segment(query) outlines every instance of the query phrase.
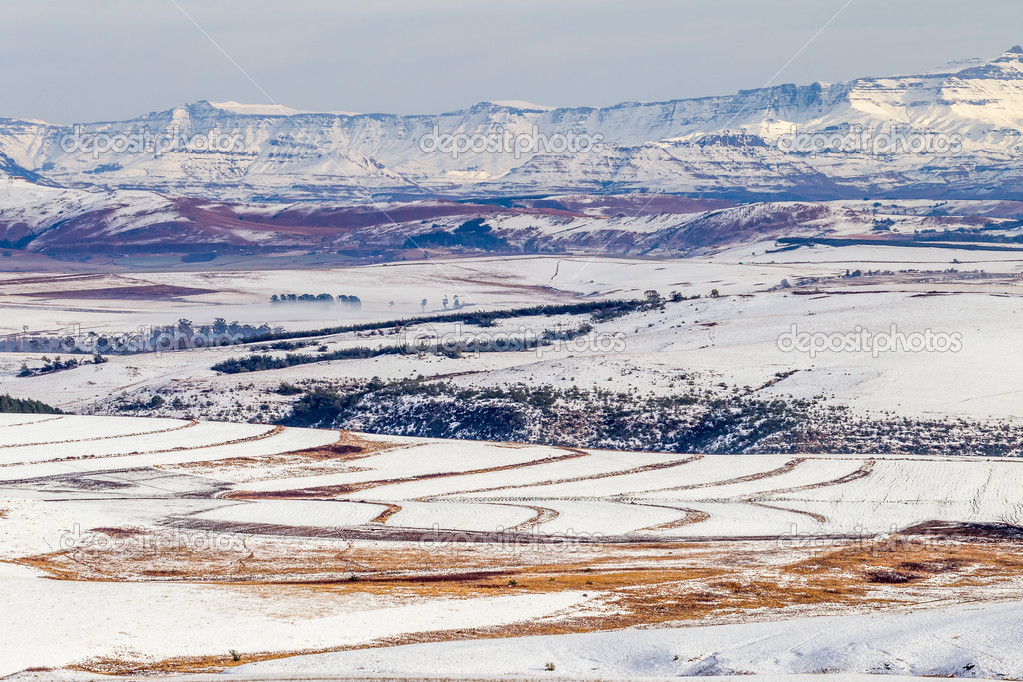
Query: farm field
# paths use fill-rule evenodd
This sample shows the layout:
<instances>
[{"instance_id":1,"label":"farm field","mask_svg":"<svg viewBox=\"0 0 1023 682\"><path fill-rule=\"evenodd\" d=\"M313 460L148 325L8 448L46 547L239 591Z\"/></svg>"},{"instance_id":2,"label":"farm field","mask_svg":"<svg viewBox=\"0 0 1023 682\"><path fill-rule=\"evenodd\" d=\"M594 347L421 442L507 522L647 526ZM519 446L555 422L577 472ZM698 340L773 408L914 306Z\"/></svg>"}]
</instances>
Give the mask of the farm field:
<instances>
[{"instance_id":1,"label":"farm field","mask_svg":"<svg viewBox=\"0 0 1023 682\"><path fill-rule=\"evenodd\" d=\"M91 673L230 673L242 677L328 673L535 675L550 661L569 675L604 676L817 672L832 667L873 673L894 646L902 663L891 674L952 674L969 665L988 676L1011 676L1021 669L1011 650L985 637L991 622L1018 621L1023 562L1018 557L1023 463L1006 458L818 455L680 455L415 438L165 419L50 415L0 415L4 460L0 465L0 610L15 634L0 644L0 675L44 667L53 679ZM963 636L982 656L932 659L918 632L948 632ZM836 648L844 633L884 614L885 629L853 652ZM494 656L492 642L511 636L540 637L516 641ZM950 618L950 608L969 600L965 621ZM458 651L457 668L442 667Z\"/></svg>"},{"instance_id":2,"label":"farm field","mask_svg":"<svg viewBox=\"0 0 1023 682\"><path fill-rule=\"evenodd\" d=\"M153 273L103 276L104 281L9 274L0 283L0 305L29 335L132 333L141 325L173 324L182 318L209 325L217 316L255 326L268 320L290 331L453 313L440 307L441 300L459 295L465 312L510 310L536 304L566 305L606 300L640 299L650 290L664 297L675 291L686 300L597 322L582 314L502 319L487 329L449 322L422 323L370 332L309 334L299 349L273 349L265 343L213 349L105 356L105 364L84 364L59 372L19 376L22 366L37 370L45 364L46 352L0 353L0 392L23 398L45 398L50 404L80 414L123 414L230 421L271 422L287 418L296 398L278 393L280 385L347 390L377 377L386 382L423 379L449 382L458 389L517 384L672 395L683 383L722 397L746 386L757 399L801 399L848 409L858 417L879 418L892 413L916 419L1012 420L1019 417L1020 363L1006 362L1000 350L1020 335L1018 308L1020 260L1011 254L878 246L814 247L773 254L766 244L683 261L566 257L484 258L371 266L330 271L249 273ZM588 323L592 330L574 343L557 343L534 352L467 352L458 357L426 353L335 359L235 374L214 371L219 362L262 353L280 359L287 355L385 349L426 339L513 338L575 328ZM949 353L913 352L901 347L889 352L788 352L779 344L791 333L851 335L859 328L875 334L955 334L962 344ZM316 306L269 306L274 291L349 291L364 299L360 311L325 310ZM108 286L109 298L84 307L57 294L25 309L26 292ZM169 299L117 299L141 284L210 292ZM890 274L847 278L842 273L860 270ZM370 424L361 416L342 426L357 428ZM615 449L638 449L625 443Z\"/></svg>"},{"instance_id":3,"label":"farm field","mask_svg":"<svg viewBox=\"0 0 1023 682\"><path fill-rule=\"evenodd\" d=\"M0 306L39 339L80 323L82 333L130 332L135 324L211 323L217 316L257 325L272 318L285 338L216 349L109 355L51 372L41 351L0 353L0 394L43 400L66 414L0 414L0 612L20 634L0 644L0 674L47 680L148 675L252 679L324 675L621 678L699 675L855 673L1000 677L1023 677L1013 646L987 636L996 621L1012 629L1020 614L1023 451L1017 384L1022 366L1003 351L1020 335L1018 260L1011 254L869 246L807 247L776 254L768 243L680 261L571 257L471 258L317 271L125 273L76 277L3 275ZM803 333L850 334L857 326L878 332L958 334L956 352L790 352L778 343L795 325ZM267 305L274 292L322 290L360 296L358 311ZM544 331L571 339L540 346L446 353L433 343L528 338ZM565 305L631 301L614 314L573 313ZM499 311L489 327L429 317ZM225 372L223 365L263 356L277 363ZM959 654L933 648L934 636L964 644ZM311 329L368 323L375 328L317 333ZM539 304L560 306L555 314L515 312ZM439 305L458 294L461 309Z\"/></svg>"}]
</instances>

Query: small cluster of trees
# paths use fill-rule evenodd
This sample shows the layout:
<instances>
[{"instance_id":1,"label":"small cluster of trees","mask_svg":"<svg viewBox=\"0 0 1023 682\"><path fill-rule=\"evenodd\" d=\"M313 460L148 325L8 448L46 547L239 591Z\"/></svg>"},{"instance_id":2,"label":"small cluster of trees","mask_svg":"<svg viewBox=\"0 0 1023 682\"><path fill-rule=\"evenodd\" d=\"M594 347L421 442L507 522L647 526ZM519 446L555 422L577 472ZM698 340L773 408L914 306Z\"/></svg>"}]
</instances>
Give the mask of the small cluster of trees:
<instances>
[{"instance_id":1,"label":"small cluster of trees","mask_svg":"<svg viewBox=\"0 0 1023 682\"><path fill-rule=\"evenodd\" d=\"M441 304L444 310L453 309L458 310L464 307L466 304L462 303L458 295L453 296L452 300L446 294L442 299ZM428 300L424 297L420 302L421 311L425 312L428 305ZM393 308L395 302L391 301L390 305Z\"/></svg>"},{"instance_id":2,"label":"small cluster of trees","mask_svg":"<svg viewBox=\"0 0 1023 682\"><path fill-rule=\"evenodd\" d=\"M289 303L314 303L326 306L332 306L336 304L340 304L342 308L360 308L362 303L359 297L352 295L339 294L336 298L332 295L324 293L314 295L308 294L283 294L271 296L270 303L274 305Z\"/></svg>"},{"instance_id":3,"label":"small cluster of trees","mask_svg":"<svg viewBox=\"0 0 1023 682\"><path fill-rule=\"evenodd\" d=\"M41 367L35 368L29 368L27 363L22 363L18 376L23 378L28 377L42 375L65 370L73 369L81 365L90 364L76 358L70 358L63 361L59 355L52 360L45 356L40 359L44 363ZM91 364L104 364L108 361L97 352L93 357Z\"/></svg>"},{"instance_id":4,"label":"small cluster of trees","mask_svg":"<svg viewBox=\"0 0 1023 682\"><path fill-rule=\"evenodd\" d=\"M891 276L895 274L893 271L872 270L863 271L859 269L851 271L847 268L844 278L856 278L864 276Z\"/></svg>"},{"instance_id":5,"label":"small cluster of trees","mask_svg":"<svg viewBox=\"0 0 1023 682\"><path fill-rule=\"evenodd\" d=\"M161 396L154 393L149 400L144 402L141 400L135 402L123 401L118 405L119 410L128 411L155 410L164 406L166 400Z\"/></svg>"}]
</instances>

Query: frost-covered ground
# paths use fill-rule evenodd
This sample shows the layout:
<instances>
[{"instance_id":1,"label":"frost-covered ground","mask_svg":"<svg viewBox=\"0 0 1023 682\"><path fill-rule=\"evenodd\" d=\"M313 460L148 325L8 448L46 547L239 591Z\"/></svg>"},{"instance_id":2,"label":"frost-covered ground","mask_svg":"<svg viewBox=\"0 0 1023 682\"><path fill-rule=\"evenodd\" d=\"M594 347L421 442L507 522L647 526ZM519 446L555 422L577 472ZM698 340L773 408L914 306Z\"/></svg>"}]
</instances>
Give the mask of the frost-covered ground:
<instances>
[{"instance_id":1,"label":"frost-covered ground","mask_svg":"<svg viewBox=\"0 0 1023 682\"><path fill-rule=\"evenodd\" d=\"M325 654L252 664L235 669L236 674L286 674L307 673L477 676L481 675L540 676L549 662L554 664L555 673L581 678L674 677L682 676L761 675L774 679L789 679L783 676L846 673L902 675L1004 679L1023 677L1023 658L1017 648L1005 644L1023 639L1023 604L1016 602L985 605L960 605L929 610L799 619L776 622L521 638L509 640L461 641Z\"/></svg>"},{"instance_id":2,"label":"frost-covered ground","mask_svg":"<svg viewBox=\"0 0 1023 682\"><path fill-rule=\"evenodd\" d=\"M642 296L646 290L704 297L595 324L590 339L622 335L624 343L609 350L584 343L525 353L497 352L453 358L438 356L389 356L360 360L338 360L239 375L219 375L210 368L225 358L258 352L258 348L109 357L108 364L26 378L16 377L23 362L38 368L43 353L0 353L0 393L40 399L76 412L120 413L119 403L146 403L157 393L167 400L157 415L243 421L270 421L286 416L295 399L272 392L282 383L336 384L379 377L386 381L419 377L449 377L460 386L481 386L519 382L668 394L681 374L716 392L718 385L761 387L780 373L797 372L758 391L758 397L788 396L826 400L865 413L926 417L1018 418L1014 385L1023 380L1011 351L1021 331L1017 304L1023 263L1016 254L875 247L815 247L769 254L771 243L726 251L712 258L674 261L537 257L463 260L373 266L327 271L121 275L63 281L8 274L0 291L0 308L9 312L8 329L55 333L76 328L83 334L133 331L143 324L170 324L181 318L208 324L217 316L252 324L264 322L294 330L413 316L423 312L443 313L442 299L458 295L469 311ZM962 342L959 352L822 352L782 352L778 339L793 331L808 334L890 333L894 324L896 333L956 335ZM307 354L322 344L330 351L356 346L380 347L408 341L410 336L538 333L561 326L571 329L588 321L588 315L504 320L487 330L448 324L421 325L402 334L347 334L311 339ZM22 293L156 285L203 289L214 293L174 296L165 300L27 298ZM361 312L328 311L314 307L265 305L273 293L321 291L358 295L364 302ZM844 273L857 271L887 273L847 279Z\"/></svg>"},{"instance_id":3,"label":"frost-covered ground","mask_svg":"<svg viewBox=\"0 0 1023 682\"><path fill-rule=\"evenodd\" d=\"M1 415L0 481L20 491L6 506L6 517L56 521L65 509L116 515L125 499L134 514L139 500L157 498L168 523L199 528L217 524L273 524L286 527L331 529L362 528L390 508L394 511L378 525L413 532L436 529L488 534L517 531L591 540L619 536L636 538L777 537L798 534L859 536L896 532L927 521L1018 524L1023 516L1023 504L1016 493L1023 485L1023 464L1014 459L918 457L676 455L583 450L476 442L372 437L367 446L337 448L347 441L337 432L139 418ZM47 533L34 526L42 549L59 545L63 525ZM58 489L71 497L48 503L46 497ZM112 525L130 525L135 519L127 517Z\"/></svg>"},{"instance_id":4,"label":"frost-covered ground","mask_svg":"<svg viewBox=\"0 0 1023 682\"><path fill-rule=\"evenodd\" d=\"M13 633L0 644L0 675L37 667L105 672L204 672L265 660L233 671L241 675L368 674L531 677L553 662L558 673L585 678L757 673L766 674L834 672L1005 677L1020 675L1017 595L1023 581L1016 528L1022 514L1023 462L1014 459L872 456L712 456L611 452L480 442L456 442L167 419L0 414L0 615ZM393 649L362 648L437 640L448 642ZM541 638L446 641L529 634ZM553 637L550 633L610 630L606 633ZM642 625L691 627L636 631Z\"/></svg>"},{"instance_id":5,"label":"frost-covered ground","mask_svg":"<svg viewBox=\"0 0 1023 682\"><path fill-rule=\"evenodd\" d=\"M620 448L436 439L273 426L309 391L407 380L471 390L519 384L569 391L609 390L626 403L690 394L704 400L800 401L861 419L932 421L977 448L1019 427L1023 365L1014 351L1023 326L1017 307L1023 260L1010 253L852 246L781 251L766 243L681 261L563 257L486 258L303 272L130 274L72 277L4 275L0 297L8 331L55 332L75 325L101 334L187 318L201 325L219 317L298 330L415 315L444 312L442 298L458 295L469 311L643 297L648 290L701 298L667 302L606 320L571 314L504 319L487 328L434 322L405 330L319 335L297 350L238 349L108 357L107 363L19 378L20 365L42 366L42 353L0 354L0 394L39 399L78 415L0 415L0 615L17 634L0 645L0 675L38 666L110 673L202 673L252 664L243 674L494 675L624 678L686 674L829 672L1019 677L1016 599L1023 584L1017 528L1023 523L1023 461L1013 457L951 457L937 445L925 454L885 455L883 437L859 439L857 449L735 456ZM211 369L225 358L394 346L414 338L572 330L591 324L580 345L507 352L387 355L228 375ZM784 352L777 339L788 332L888 331L893 323L902 334L955 333L962 342L957 352ZM322 291L358 295L365 303L358 313L266 305L271 294ZM76 298L72 291L167 286L167 298ZM390 412L359 414L378 431L410 432ZM623 339L614 349L592 344L599 339Z\"/></svg>"}]
</instances>

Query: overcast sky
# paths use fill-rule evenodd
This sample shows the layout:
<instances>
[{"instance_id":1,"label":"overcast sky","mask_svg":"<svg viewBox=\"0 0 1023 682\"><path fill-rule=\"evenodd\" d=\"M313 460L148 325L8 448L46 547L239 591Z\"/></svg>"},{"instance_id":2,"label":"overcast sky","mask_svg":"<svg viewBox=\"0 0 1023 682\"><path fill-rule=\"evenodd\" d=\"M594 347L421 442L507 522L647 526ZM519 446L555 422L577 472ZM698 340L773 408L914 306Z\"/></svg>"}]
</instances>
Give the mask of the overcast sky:
<instances>
[{"instance_id":1,"label":"overcast sky","mask_svg":"<svg viewBox=\"0 0 1023 682\"><path fill-rule=\"evenodd\" d=\"M774 81L804 83L927 70L967 56L992 57L1023 40L1023 3L1018 0L590 0L283 0L4 0L0 12L0 116L31 117L62 123L120 119L201 99L257 103L272 100L298 109L409 113L430 113L457 109L482 100L522 99L549 105L604 105L633 100L659 100L727 93L765 85L791 60Z\"/></svg>"}]
</instances>

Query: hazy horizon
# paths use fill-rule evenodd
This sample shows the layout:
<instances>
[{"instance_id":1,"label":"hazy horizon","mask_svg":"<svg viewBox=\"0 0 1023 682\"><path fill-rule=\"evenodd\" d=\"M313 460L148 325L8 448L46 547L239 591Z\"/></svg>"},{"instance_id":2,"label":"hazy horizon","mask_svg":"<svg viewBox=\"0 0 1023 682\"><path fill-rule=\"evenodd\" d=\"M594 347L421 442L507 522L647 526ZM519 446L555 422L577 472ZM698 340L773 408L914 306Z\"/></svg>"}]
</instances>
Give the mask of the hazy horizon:
<instances>
[{"instance_id":1,"label":"hazy horizon","mask_svg":"<svg viewBox=\"0 0 1023 682\"><path fill-rule=\"evenodd\" d=\"M550 106L606 106L628 101L656 101L728 94L769 84L827 82L930 70L967 57L991 58L1023 40L1017 28L1023 18L1023 5L1009 0L986 0L967 13L954 0L907 0L895 6L875 0L791 0L782 8L751 0L736 0L725 6L704 0L639 0L627 6L605 0L568 0L552 7L535 0L522 0L513 9L463 0L443 0L426 7L408 0L377 3L301 0L286 7L266 0L223 0L210 6L187 0L143 4L116 0L97 6L58 0L45 3L9 0L0 32L0 76L6 86L0 116L41 119L60 124L128 118L200 100L279 104L301 110L439 114L486 100L523 100ZM1001 15L996 28L990 28L992 13Z\"/></svg>"}]
</instances>

